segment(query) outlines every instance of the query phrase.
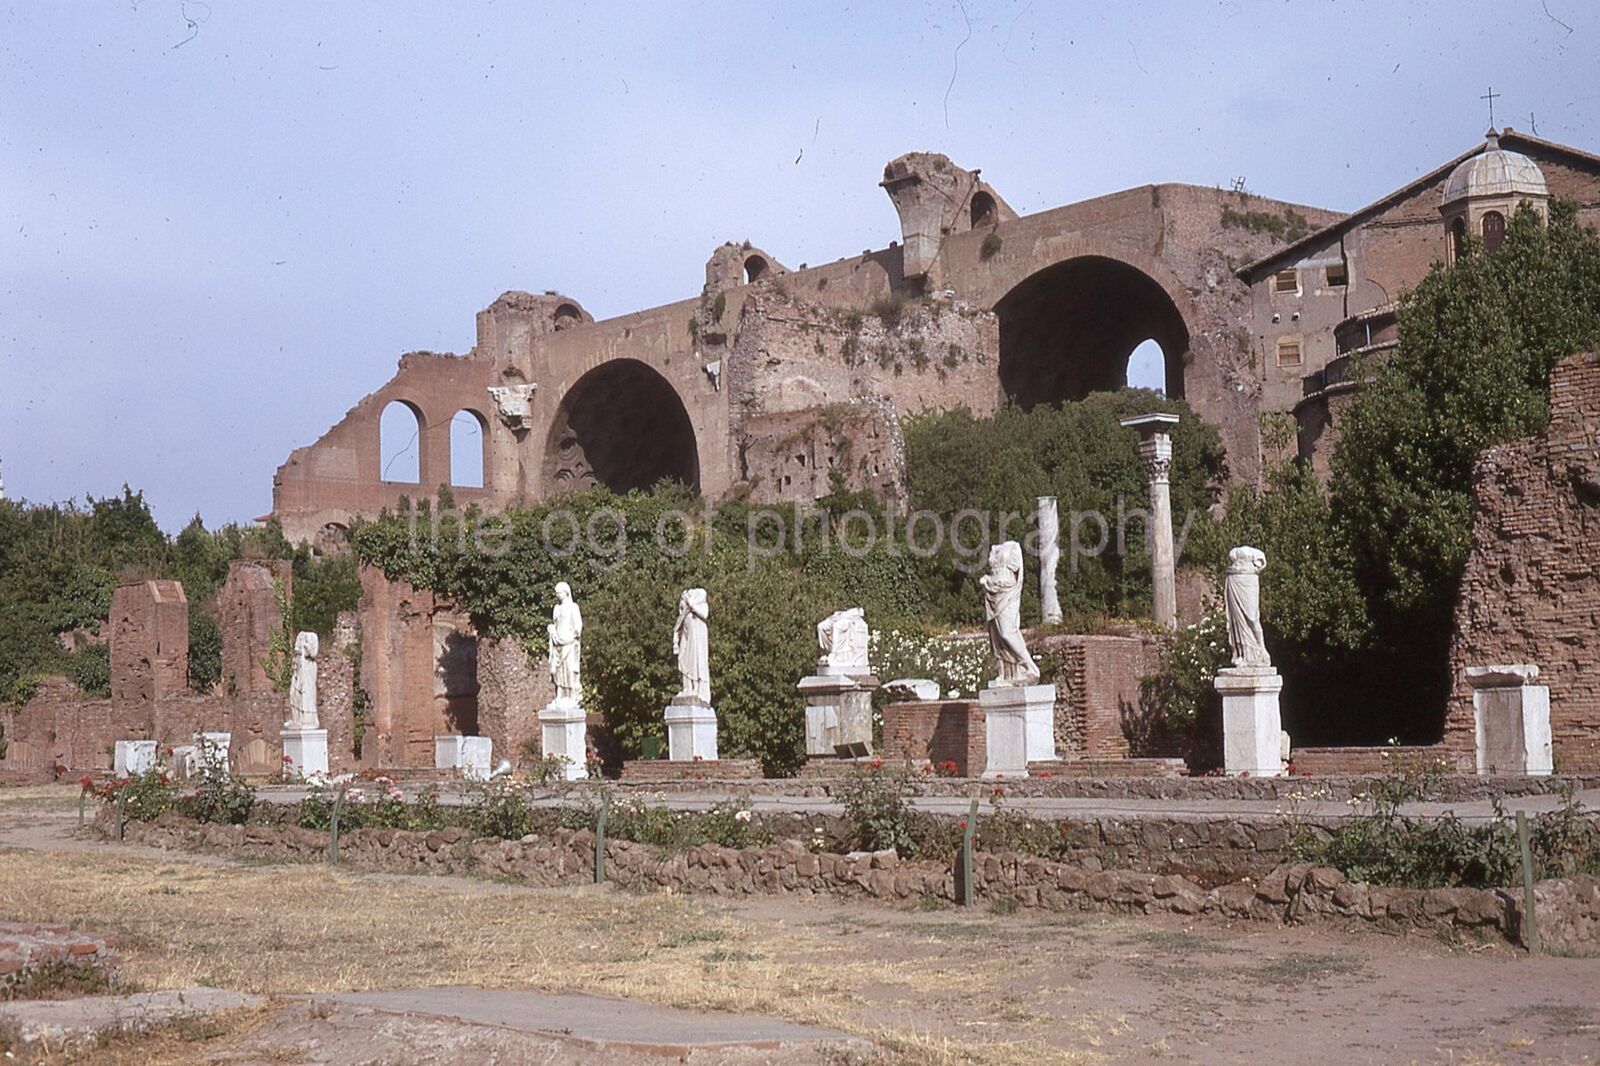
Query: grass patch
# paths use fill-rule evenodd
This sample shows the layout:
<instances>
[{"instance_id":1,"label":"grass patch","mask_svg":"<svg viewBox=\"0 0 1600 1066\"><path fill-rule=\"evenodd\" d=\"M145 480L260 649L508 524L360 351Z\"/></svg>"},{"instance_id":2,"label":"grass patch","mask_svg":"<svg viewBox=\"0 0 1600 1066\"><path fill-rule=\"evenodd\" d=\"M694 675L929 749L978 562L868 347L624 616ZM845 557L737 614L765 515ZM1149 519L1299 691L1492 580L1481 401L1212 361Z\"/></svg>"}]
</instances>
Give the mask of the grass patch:
<instances>
[{"instance_id":1,"label":"grass patch","mask_svg":"<svg viewBox=\"0 0 1600 1066\"><path fill-rule=\"evenodd\" d=\"M1291 954L1256 967L1244 969L1242 973L1270 984L1294 986L1304 983L1321 981L1340 976L1353 976L1365 973L1367 968L1364 960L1344 955L1318 955Z\"/></svg>"}]
</instances>

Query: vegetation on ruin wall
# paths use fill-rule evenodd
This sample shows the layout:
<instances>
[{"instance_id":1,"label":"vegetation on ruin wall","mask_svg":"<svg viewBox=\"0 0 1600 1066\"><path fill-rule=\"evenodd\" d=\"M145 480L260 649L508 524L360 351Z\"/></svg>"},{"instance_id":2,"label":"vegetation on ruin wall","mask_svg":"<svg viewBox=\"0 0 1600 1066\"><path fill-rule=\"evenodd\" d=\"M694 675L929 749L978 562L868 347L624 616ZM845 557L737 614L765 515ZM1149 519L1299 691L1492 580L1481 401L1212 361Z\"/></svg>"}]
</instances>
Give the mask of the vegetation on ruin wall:
<instances>
[{"instance_id":1,"label":"vegetation on ruin wall","mask_svg":"<svg viewBox=\"0 0 1600 1066\"><path fill-rule=\"evenodd\" d=\"M1122 545L1117 542L1118 514L1144 511L1148 505L1148 480L1137 452L1138 432L1118 425L1120 419L1160 411L1183 416L1174 433L1174 461L1170 476L1175 529L1181 537L1187 516L1193 516L1183 561L1194 562L1195 534L1210 523L1206 511L1216 500L1216 486L1224 481L1224 456L1217 431L1194 416L1186 404L1146 389L1128 389L1054 407L1006 408L987 418L960 409L908 418L905 427L907 481L911 508L939 513L948 529L957 513L969 508L994 517L993 539L1000 540L999 515L1018 515L1007 536L1027 542L1038 495L1057 496L1063 551L1058 572L1059 595L1066 615L1149 616L1150 566L1142 517L1127 522ZM957 567L957 548L947 541L936 555L917 564L934 619L981 625L983 608L967 574ZM1078 541L1089 549L1100 539L1100 527L1091 514L1103 516L1109 528L1105 549L1093 556L1071 552L1074 513L1079 514ZM1038 582L1030 580L1025 587L1024 618L1038 618ZM969 562L976 528L964 523L960 528Z\"/></svg>"},{"instance_id":2,"label":"vegetation on ruin wall","mask_svg":"<svg viewBox=\"0 0 1600 1066\"><path fill-rule=\"evenodd\" d=\"M45 506L0 499L0 705L21 705L34 693L41 677L58 674L74 680L89 696L109 695L109 658L104 641L111 596L120 580L155 578L181 580L190 604L190 683L199 690L209 690L220 677L220 635L216 624L214 598L234 558L292 558L296 577L295 625L327 634L338 611L353 608L359 593L353 560L319 560L306 549L292 550L275 525L247 529L231 524L209 532L197 515L175 538L164 533L155 522L141 493L125 488L121 496ZM76 633L91 644L74 653L63 646L61 635Z\"/></svg>"},{"instance_id":3,"label":"vegetation on ruin wall","mask_svg":"<svg viewBox=\"0 0 1600 1066\"><path fill-rule=\"evenodd\" d=\"M1365 369L1374 381L1357 395L1343 419L1341 442L1333 457L1328 496L1307 472L1287 468L1271 476L1266 493L1233 493L1220 539L1262 546L1271 562L1263 575L1263 618L1272 652L1286 675L1285 693L1300 692L1296 717L1313 732L1321 722L1346 723L1345 736L1363 732L1368 739L1437 740L1448 690L1448 650L1455 600L1471 543L1472 471L1483 449L1541 432L1548 422L1548 373L1563 356L1600 346L1600 235L1578 224L1573 204L1556 202L1547 227L1526 207L1513 216L1501 251L1488 256L1470 239L1466 255L1448 270L1439 265L1400 304L1398 349L1387 361ZM1296 739L1316 740L1288 724Z\"/></svg>"}]
</instances>

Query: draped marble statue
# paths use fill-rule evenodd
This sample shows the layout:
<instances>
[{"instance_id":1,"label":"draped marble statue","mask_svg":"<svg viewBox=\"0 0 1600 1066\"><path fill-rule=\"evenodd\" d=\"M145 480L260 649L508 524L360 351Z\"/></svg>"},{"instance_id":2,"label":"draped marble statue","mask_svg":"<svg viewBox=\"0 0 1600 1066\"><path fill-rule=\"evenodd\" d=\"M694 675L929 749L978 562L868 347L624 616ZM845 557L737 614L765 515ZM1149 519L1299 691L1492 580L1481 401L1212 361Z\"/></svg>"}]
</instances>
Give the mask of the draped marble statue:
<instances>
[{"instance_id":1,"label":"draped marble statue","mask_svg":"<svg viewBox=\"0 0 1600 1066\"><path fill-rule=\"evenodd\" d=\"M579 606L573 601L570 586L564 581L555 585L556 603L547 629L549 644L548 651L550 675L555 688L555 704L578 705L581 694L580 664L583 621Z\"/></svg>"},{"instance_id":2,"label":"draped marble statue","mask_svg":"<svg viewBox=\"0 0 1600 1066\"><path fill-rule=\"evenodd\" d=\"M1011 687L1038 684L1041 674L1025 644L1020 625L1020 609L1023 586L1023 556L1020 544L1015 541L1007 541L990 547L987 573L978 580L984 596L987 629L992 652L999 665L998 675L991 683L991 687Z\"/></svg>"},{"instance_id":3,"label":"draped marble statue","mask_svg":"<svg viewBox=\"0 0 1600 1066\"><path fill-rule=\"evenodd\" d=\"M1235 668L1271 668L1271 658L1265 647L1260 617L1260 574L1266 564L1264 553L1254 547L1239 546L1229 552L1224 594L1229 650Z\"/></svg>"},{"instance_id":4,"label":"draped marble statue","mask_svg":"<svg viewBox=\"0 0 1600 1066\"><path fill-rule=\"evenodd\" d=\"M679 600L677 620L673 632L673 648L681 680L681 688L675 700L692 699L710 705L711 699L709 672L708 601L705 588L691 588L682 593Z\"/></svg>"},{"instance_id":5,"label":"draped marble statue","mask_svg":"<svg viewBox=\"0 0 1600 1066\"><path fill-rule=\"evenodd\" d=\"M300 632L296 637L293 649L292 672L289 693L289 719L284 724L285 729L319 729L317 701L319 638L314 632Z\"/></svg>"},{"instance_id":6,"label":"draped marble statue","mask_svg":"<svg viewBox=\"0 0 1600 1066\"><path fill-rule=\"evenodd\" d=\"M834 612L817 625L817 635L821 655L819 665L836 673L867 675L871 673L869 658L869 631L862 608L854 607Z\"/></svg>"}]
</instances>

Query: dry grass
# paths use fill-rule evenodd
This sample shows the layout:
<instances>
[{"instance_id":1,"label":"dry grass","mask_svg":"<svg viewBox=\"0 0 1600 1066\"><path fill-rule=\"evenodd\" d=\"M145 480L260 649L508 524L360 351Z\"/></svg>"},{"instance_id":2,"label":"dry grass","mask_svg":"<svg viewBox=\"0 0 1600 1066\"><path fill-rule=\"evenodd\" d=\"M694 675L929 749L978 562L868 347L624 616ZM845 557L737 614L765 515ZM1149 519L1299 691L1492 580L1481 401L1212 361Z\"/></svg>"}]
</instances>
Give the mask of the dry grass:
<instances>
[{"instance_id":1,"label":"dry grass","mask_svg":"<svg viewBox=\"0 0 1600 1066\"><path fill-rule=\"evenodd\" d=\"M470 880L363 874L312 866L216 865L109 850L85 853L0 852L0 912L17 919L66 921L119 934L126 979L149 990L206 985L266 994L357 990L456 984L596 992L694 1009L756 1013L853 1030L879 1040L897 1063L1082 1063L1099 1043L1097 1018L1074 1019L1073 1025L1021 1005L1010 982L1022 960L989 951L890 960L872 944L883 932L865 929L840 936L735 918L678 895L635 895L604 889L539 889ZM955 1032L933 1034L953 1021Z\"/></svg>"}]
</instances>

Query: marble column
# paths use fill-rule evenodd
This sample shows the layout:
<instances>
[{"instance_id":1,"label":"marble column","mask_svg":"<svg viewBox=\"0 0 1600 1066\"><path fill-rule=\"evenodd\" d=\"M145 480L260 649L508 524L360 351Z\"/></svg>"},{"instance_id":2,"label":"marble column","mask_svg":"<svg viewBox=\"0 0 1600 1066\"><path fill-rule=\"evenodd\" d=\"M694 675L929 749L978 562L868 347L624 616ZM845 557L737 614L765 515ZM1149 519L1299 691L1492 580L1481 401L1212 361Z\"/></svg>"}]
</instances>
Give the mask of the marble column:
<instances>
[{"instance_id":1,"label":"marble column","mask_svg":"<svg viewBox=\"0 0 1600 1066\"><path fill-rule=\"evenodd\" d=\"M1037 526L1039 534L1040 577L1040 598L1042 621L1045 625L1062 622L1062 614L1056 582L1056 574L1060 555L1059 534L1059 516L1057 498L1053 496L1039 496L1037 500Z\"/></svg>"},{"instance_id":2,"label":"marble column","mask_svg":"<svg viewBox=\"0 0 1600 1066\"><path fill-rule=\"evenodd\" d=\"M1122 420L1121 425L1137 429L1140 433L1139 454L1145 465L1149 481L1150 537L1152 557L1153 619L1168 629L1177 629L1175 574L1176 569L1169 477L1173 453L1171 430L1179 420L1177 415L1158 413Z\"/></svg>"}]
</instances>

